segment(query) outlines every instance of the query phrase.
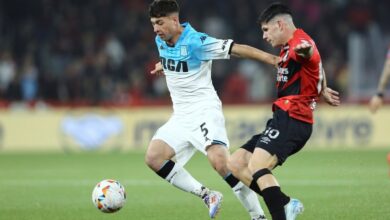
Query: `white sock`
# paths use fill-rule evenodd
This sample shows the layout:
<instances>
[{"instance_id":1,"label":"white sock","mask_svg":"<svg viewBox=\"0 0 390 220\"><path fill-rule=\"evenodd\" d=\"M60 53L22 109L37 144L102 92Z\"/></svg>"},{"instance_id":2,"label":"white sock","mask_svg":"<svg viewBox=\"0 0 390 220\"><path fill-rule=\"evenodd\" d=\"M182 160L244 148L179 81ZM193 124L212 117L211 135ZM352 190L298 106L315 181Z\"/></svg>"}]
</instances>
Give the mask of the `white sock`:
<instances>
[{"instance_id":1,"label":"white sock","mask_svg":"<svg viewBox=\"0 0 390 220\"><path fill-rule=\"evenodd\" d=\"M262 215L264 215L264 212L260 205L260 203L258 199L257 194L248 187L241 182L240 181L237 185L232 188L234 192L234 193L241 203L249 213L252 219L253 218L257 218Z\"/></svg>"},{"instance_id":2,"label":"white sock","mask_svg":"<svg viewBox=\"0 0 390 220\"><path fill-rule=\"evenodd\" d=\"M165 179L169 182L174 186L186 192L189 192L202 198L204 198L202 197L210 191L200 183L193 177L192 178L191 174L182 167L176 164L175 165L171 171Z\"/></svg>"}]
</instances>

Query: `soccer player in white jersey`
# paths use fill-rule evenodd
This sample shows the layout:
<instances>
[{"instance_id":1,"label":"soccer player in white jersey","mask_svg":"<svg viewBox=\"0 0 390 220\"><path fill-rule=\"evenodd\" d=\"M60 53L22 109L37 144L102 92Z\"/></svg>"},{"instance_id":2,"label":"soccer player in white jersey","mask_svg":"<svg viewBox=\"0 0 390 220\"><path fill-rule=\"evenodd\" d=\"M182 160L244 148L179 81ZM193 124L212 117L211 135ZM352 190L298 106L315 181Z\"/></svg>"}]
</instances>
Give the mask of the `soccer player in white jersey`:
<instances>
[{"instance_id":1,"label":"soccer player in white jersey","mask_svg":"<svg viewBox=\"0 0 390 220\"><path fill-rule=\"evenodd\" d=\"M213 167L233 189L234 193L249 213L252 219L265 219L265 216L255 193L231 174L227 167L229 142L226 134L224 117L222 111L222 104L216 93L211 80L211 72L212 60L223 59L229 59L231 55L240 57L256 59L276 66L279 58L249 46L236 44L231 40L220 40L194 30L189 23L179 23L179 6L175 0L155 0L149 6L149 14L156 37L156 44L159 52L161 63L157 64L156 68L152 73L163 71L166 77L167 84L173 103L173 113L170 119L161 127L157 130L148 147L145 158L146 164L161 177L180 189L200 197L209 209L209 216L214 219L219 210L223 195L207 188L190 175L184 166L197 150L205 154Z\"/></svg>"}]
</instances>

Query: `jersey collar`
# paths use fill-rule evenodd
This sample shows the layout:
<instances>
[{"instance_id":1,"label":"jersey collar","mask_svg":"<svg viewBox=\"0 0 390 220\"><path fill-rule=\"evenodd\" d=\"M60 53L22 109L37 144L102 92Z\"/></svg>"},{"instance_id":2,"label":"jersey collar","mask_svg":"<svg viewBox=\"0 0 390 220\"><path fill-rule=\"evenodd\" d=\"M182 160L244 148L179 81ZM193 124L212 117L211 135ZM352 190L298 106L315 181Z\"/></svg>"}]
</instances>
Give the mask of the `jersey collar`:
<instances>
[{"instance_id":1,"label":"jersey collar","mask_svg":"<svg viewBox=\"0 0 390 220\"><path fill-rule=\"evenodd\" d=\"M164 43L169 47L176 47L177 44L178 46L182 40L185 39L186 35L187 37L190 31L191 32L193 29L191 25L187 22L185 22L180 25L184 28L183 31L175 44L175 45L168 45L165 41Z\"/></svg>"}]
</instances>

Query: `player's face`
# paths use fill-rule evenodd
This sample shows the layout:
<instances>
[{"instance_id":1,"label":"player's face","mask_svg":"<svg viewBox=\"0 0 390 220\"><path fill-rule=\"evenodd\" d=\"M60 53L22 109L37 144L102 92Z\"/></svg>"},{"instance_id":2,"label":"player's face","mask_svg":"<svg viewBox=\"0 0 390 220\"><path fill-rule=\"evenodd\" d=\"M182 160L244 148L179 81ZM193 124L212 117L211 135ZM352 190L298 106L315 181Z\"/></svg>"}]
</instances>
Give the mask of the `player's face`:
<instances>
[{"instance_id":1,"label":"player's face","mask_svg":"<svg viewBox=\"0 0 390 220\"><path fill-rule=\"evenodd\" d=\"M281 41L282 37L282 30L279 22L270 20L268 23L263 23L261 24L261 28L263 32L263 39L267 41L273 47L277 47L283 45L283 42Z\"/></svg>"},{"instance_id":2,"label":"player's face","mask_svg":"<svg viewBox=\"0 0 390 220\"><path fill-rule=\"evenodd\" d=\"M171 41L175 33L175 28L177 23L176 19L172 16L165 16L167 17L162 17L156 18L152 17L151 20L154 32L163 40L168 42Z\"/></svg>"}]
</instances>

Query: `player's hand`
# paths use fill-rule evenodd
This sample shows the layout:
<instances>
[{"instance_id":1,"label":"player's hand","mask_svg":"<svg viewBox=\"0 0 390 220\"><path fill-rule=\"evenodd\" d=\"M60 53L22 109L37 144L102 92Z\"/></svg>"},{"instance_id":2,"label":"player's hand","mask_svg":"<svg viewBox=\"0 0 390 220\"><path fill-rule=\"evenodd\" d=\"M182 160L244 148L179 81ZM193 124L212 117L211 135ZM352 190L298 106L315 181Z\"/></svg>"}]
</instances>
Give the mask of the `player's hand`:
<instances>
[{"instance_id":1,"label":"player's hand","mask_svg":"<svg viewBox=\"0 0 390 220\"><path fill-rule=\"evenodd\" d=\"M296 48L295 46L294 50L297 54L298 55L305 58L310 58L313 52L312 46L308 41L302 40L300 44L296 45Z\"/></svg>"},{"instance_id":2,"label":"player's hand","mask_svg":"<svg viewBox=\"0 0 390 220\"><path fill-rule=\"evenodd\" d=\"M164 75L164 73L163 68L161 62L159 62L155 64L155 69L154 69L149 73L154 74L158 76L160 75Z\"/></svg>"},{"instance_id":3,"label":"player's hand","mask_svg":"<svg viewBox=\"0 0 390 220\"><path fill-rule=\"evenodd\" d=\"M336 91L331 89L332 88L325 87L321 93L321 94L326 102L330 105L333 106L338 106L340 105L340 101L339 92Z\"/></svg>"},{"instance_id":4,"label":"player's hand","mask_svg":"<svg viewBox=\"0 0 390 220\"><path fill-rule=\"evenodd\" d=\"M376 113L377 110L382 106L383 102L383 98L380 97L376 95L374 95L371 99L369 104L369 108L372 113Z\"/></svg>"}]
</instances>

